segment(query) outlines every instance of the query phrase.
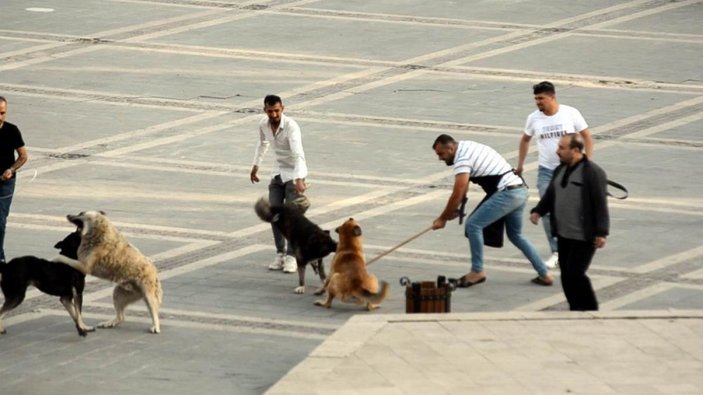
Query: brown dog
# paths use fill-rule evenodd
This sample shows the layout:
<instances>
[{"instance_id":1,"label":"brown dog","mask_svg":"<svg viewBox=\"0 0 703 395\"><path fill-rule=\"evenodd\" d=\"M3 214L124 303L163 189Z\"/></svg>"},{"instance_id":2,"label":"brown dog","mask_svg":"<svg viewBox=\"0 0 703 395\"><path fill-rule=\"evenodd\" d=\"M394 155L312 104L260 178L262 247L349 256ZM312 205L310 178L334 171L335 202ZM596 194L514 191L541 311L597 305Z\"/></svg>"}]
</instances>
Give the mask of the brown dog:
<instances>
[{"instance_id":1,"label":"brown dog","mask_svg":"<svg viewBox=\"0 0 703 395\"><path fill-rule=\"evenodd\" d=\"M380 292L377 278L366 271L366 263L363 251L361 228L354 219L350 218L335 230L339 235L338 247L331 266L331 274L324 284L327 294L326 300L319 300L315 302L316 305L329 308L334 298L338 297L344 302L350 302L353 298L357 304L365 304L369 311L375 310L387 296L390 290L389 284L382 280Z\"/></svg>"}]
</instances>

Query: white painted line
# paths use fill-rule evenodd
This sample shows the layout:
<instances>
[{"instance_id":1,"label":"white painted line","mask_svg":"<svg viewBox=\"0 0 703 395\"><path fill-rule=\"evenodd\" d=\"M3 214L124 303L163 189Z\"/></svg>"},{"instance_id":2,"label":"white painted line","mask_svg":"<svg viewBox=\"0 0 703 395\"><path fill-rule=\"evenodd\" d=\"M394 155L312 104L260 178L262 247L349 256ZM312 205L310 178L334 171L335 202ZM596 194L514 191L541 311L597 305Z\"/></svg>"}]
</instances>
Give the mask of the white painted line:
<instances>
[{"instance_id":1,"label":"white painted line","mask_svg":"<svg viewBox=\"0 0 703 395\"><path fill-rule=\"evenodd\" d=\"M632 133L627 135L628 138L637 138L651 135L663 131L672 129L691 123L698 121L703 119L703 112L701 112L696 114L677 119L658 125Z\"/></svg>"},{"instance_id":2,"label":"white painted line","mask_svg":"<svg viewBox=\"0 0 703 395\"><path fill-rule=\"evenodd\" d=\"M281 330L265 328L253 328L244 326L203 323L168 319L170 320L161 320L162 335L168 332L169 327L186 329L205 330L226 332L267 336L277 336L288 337L312 340L323 340L329 337L325 335L288 330ZM47 309L43 309L39 315L35 317L23 318L27 321L45 316L64 316L70 320L66 311ZM101 322L114 318L114 315L83 312L82 317ZM137 322L145 325L144 332L151 323L151 319L144 317L135 317L127 315L126 321L131 322ZM112 329L96 329L101 332L114 330L117 331L125 329L116 328ZM12 325L18 322L8 320Z\"/></svg>"},{"instance_id":3,"label":"white painted line","mask_svg":"<svg viewBox=\"0 0 703 395\"><path fill-rule=\"evenodd\" d=\"M168 314L181 315L196 318L215 319L234 320L255 323L263 323L281 325L291 325L311 328L328 329L336 330L339 325L297 320L285 320L272 317L263 318L261 317L219 313L177 309L165 308L161 307L160 312L164 314ZM90 307L97 307L110 309L114 308L112 303L93 302ZM146 306L139 304L130 305L129 310L134 310L142 312L148 312Z\"/></svg>"},{"instance_id":4,"label":"white painted line","mask_svg":"<svg viewBox=\"0 0 703 395\"><path fill-rule=\"evenodd\" d=\"M31 12L45 13L49 13L54 12L54 9L52 8L33 7L32 7L28 8L27 8L24 10Z\"/></svg>"},{"instance_id":5,"label":"white painted line","mask_svg":"<svg viewBox=\"0 0 703 395\"><path fill-rule=\"evenodd\" d=\"M232 251L197 261L181 266L165 270L159 271L159 278L163 281L170 278L229 261L233 261L237 258L264 250L271 249L271 246L267 245L254 244ZM83 301L91 302L112 295L112 286L107 288L84 295Z\"/></svg>"},{"instance_id":6,"label":"white painted line","mask_svg":"<svg viewBox=\"0 0 703 395\"><path fill-rule=\"evenodd\" d=\"M703 246L699 246L683 252L665 257L634 268L632 272L641 274L655 271L683 262L697 258L703 255Z\"/></svg>"},{"instance_id":7,"label":"white painted line","mask_svg":"<svg viewBox=\"0 0 703 395\"><path fill-rule=\"evenodd\" d=\"M226 237L229 233L217 231L175 227L170 226L152 225L118 221L112 221L113 224L119 228L127 227L146 230L153 230L159 232L167 232L180 233L191 236L201 236L206 237L210 236L215 237ZM66 223L66 229L70 229L70 225L65 216L56 216L39 214L11 212L9 219L16 218L20 220L25 219L59 223Z\"/></svg>"},{"instance_id":8,"label":"white painted line","mask_svg":"<svg viewBox=\"0 0 703 395\"><path fill-rule=\"evenodd\" d=\"M520 306L514 309L516 311L539 311L559 303L566 301L564 294L560 291L558 294L552 295ZM592 284L597 296L599 290L610 286L619 282L624 281L622 278L589 274ZM559 275L555 275L555 281L553 287L561 287L560 282L561 281Z\"/></svg>"},{"instance_id":9,"label":"white painted line","mask_svg":"<svg viewBox=\"0 0 703 395\"><path fill-rule=\"evenodd\" d=\"M635 291L618 298L613 299L599 305L599 309L602 311L609 311L616 310L627 305L637 302L676 288L677 284L661 282L660 283L656 283L646 288Z\"/></svg>"},{"instance_id":10,"label":"white painted line","mask_svg":"<svg viewBox=\"0 0 703 395\"><path fill-rule=\"evenodd\" d=\"M598 29L609 26L620 24L631 20L638 19L643 17L662 13L663 12L679 8L690 5L699 3L699 0L689 0L674 3L670 3L638 12L625 16L594 24L587 27L589 29Z\"/></svg>"},{"instance_id":11,"label":"white painted line","mask_svg":"<svg viewBox=\"0 0 703 395\"><path fill-rule=\"evenodd\" d=\"M76 151L93 147L98 145L133 139L138 137L142 137L165 130L176 127L181 127L217 117L226 114L226 112L217 112L207 111L187 117L150 126L145 128L133 130L123 133L82 142L74 145L61 148L60 151L67 152Z\"/></svg>"}]
</instances>

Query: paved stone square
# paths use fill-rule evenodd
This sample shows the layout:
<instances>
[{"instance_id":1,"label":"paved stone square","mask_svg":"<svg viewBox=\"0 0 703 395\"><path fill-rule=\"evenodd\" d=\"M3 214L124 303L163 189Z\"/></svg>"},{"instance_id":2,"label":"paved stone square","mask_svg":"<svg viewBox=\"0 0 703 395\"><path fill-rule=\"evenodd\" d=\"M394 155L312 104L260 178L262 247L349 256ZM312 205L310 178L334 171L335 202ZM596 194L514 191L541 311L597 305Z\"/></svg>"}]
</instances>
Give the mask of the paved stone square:
<instances>
[{"instance_id":1,"label":"paved stone square","mask_svg":"<svg viewBox=\"0 0 703 395\"><path fill-rule=\"evenodd\" d=\"M269 389L354 316L381 320L404 313L404 291L397 279L432 280L440 274L455 278L469 271L468 243L457 223L427 234L375 263L369 270L392 285L391 295L379 311L369 314L352 305L336 304L329 311L316 307L311 290L320 283L309 270L307 294L294 295L295 277L266 270L274 252L270 227L255 217L252 204L267 192L266 181L253 186L248 179L264 95L281 94L288 114L301 124L309 174L310 219L330 230L352 215L364 227L366 256L374 257L428 227L450 195L452 175L429 147L440 132L492 145L514 164L525 118L534 108L530 86L544 79L556 83L558 100L581 110L595 137L595 160L631 192L628 200L609 200L612 230L606 248L597 252L590 272L604 314L653 314L649 311L703 310L703 258L702 229L703 69L701 65L703 5L700 0L545 1L175 0L1 0L0 13L0 94L9 100L8 121L20 126L31 157L19 175L5 242L7 256L54 256L53 244L72 230L64 215L90 209L103 209L133 243L156 262L163 282L162 335L151 336L145 306L131 306L123 328L98 331L80 339L59 301L31 289L24 303L3 320L9 333L0 337L0 393L17 394L94 391L104 394L191 393L260 394ZM452 312L464 314L544 314L542 323L516 321L510 332L528 324L574 332L558 320L567 308L560 286L538 287L528 282L535 274L517 248L486 250L487 283L453 293ZM90 325L112 317L111 283L89 278L84 298L85 319ZM541 226L532 226L525 215L525 234L547 258L548 248ZM556 352L544 356L570 377L561 355L570 351L546 335L545 340ZM525 355L504 352L498 374L509 374ZM531 186L536 184L536 148L533 143L524 175ZM698 367L700 339L689 338L690 368ZM686 392L691 388L658 381L660 393ZM420 325L413 335L436 336L443 332ZM646 393L624 384L611 390L623 393ZM363 352L384 348L385 333ZM471 210L483 195L474 189L469 195ZM266 176L273 160L270 152L260 173ZM627 323L650 329L650 322ZM529 205L538 200L533 186Z\"/></svg>"}]
</instances>

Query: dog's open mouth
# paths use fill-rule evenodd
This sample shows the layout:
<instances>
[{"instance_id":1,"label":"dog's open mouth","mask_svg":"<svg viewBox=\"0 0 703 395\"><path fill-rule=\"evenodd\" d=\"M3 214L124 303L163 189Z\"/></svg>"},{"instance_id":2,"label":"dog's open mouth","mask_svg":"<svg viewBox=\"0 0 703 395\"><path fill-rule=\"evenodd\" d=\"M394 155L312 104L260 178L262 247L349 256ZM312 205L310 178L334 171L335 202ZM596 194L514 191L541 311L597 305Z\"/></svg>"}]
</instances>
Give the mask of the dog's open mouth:
<instances>
[{"instance_id":1,"label":"dog's open mouth","mask_svg":"<svg viewBox=\"0 0 703 395\"><path fill-rule=\"evenodd\" d=\"M73 224L80 230L84 229L83 228L83 220L78 216L71 215L67 215L67 219Z\"/></svg>"}]
</instances>

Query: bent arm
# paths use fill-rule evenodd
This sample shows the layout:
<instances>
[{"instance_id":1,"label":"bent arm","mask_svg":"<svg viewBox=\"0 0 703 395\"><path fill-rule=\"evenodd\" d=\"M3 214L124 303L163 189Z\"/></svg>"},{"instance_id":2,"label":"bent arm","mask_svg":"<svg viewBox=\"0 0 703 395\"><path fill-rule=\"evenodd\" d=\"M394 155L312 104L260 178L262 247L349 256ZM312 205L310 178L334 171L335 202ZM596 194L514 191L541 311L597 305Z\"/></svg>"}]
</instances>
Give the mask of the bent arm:
<instances>
[{"instance_id":1,"label":"bent arm","mask_svg":"<svg viewBox=\"0 0 703 395\"><path fill-rule=\"evenodd\" d=\"M591 159L593 158L593 138L591 133L587 128L579 132L583 139L585 148L585 153L588 158Z\"/></svg>"},{"instance_id":2,"label":"bent arm","mask_svg":"<svg viewBox=\"0 0 703 395\"><path fill-rule=\"evenodd\" d=\"M468 185L470 176L469 173L456 174L453 190L442 213L438 218L447 221L453 219L456 215L456 210L461 204L463 198L468 190Z\"/></svg>"},{"instance_id":3,"label":"bent arm","mask_svg":"<svg viewBox=\"0 0 703 395\"><path fill-rule=\"evenodd\" d=\"M528 134L523 134L519 144L518 161L516 170L518 175L522 176L524 162L527 154L529 150L529 144L531 140L531 136L527 135Z\"/></svg>"}]
</instances>

